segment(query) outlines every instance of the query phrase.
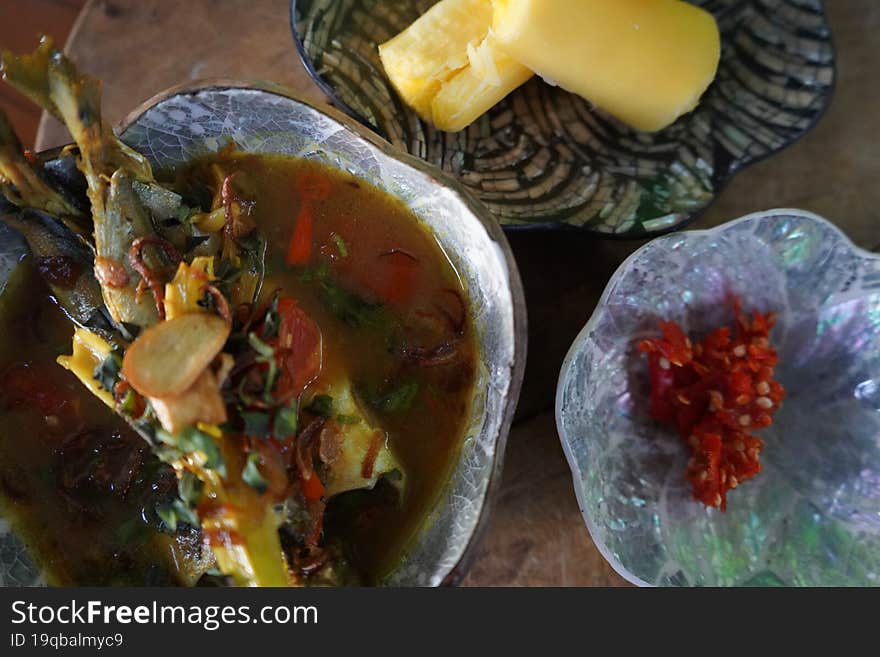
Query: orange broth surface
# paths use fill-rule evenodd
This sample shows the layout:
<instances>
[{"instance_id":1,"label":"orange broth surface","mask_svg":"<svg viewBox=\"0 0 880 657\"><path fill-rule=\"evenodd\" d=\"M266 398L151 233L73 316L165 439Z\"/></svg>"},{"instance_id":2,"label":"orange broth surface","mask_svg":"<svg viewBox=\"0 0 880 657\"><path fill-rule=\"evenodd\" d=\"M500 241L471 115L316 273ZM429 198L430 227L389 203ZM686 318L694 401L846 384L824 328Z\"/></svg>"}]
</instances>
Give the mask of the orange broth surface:
<instances>
[{"instance_id":1,"label":"orange broth surface","mask_svg":"<svg viewBox=\"0 0 880 657\"><path fill-rule=\"evenodd\" d=\"M322 369L315 387L331 391L339 381L348 381L371 420L384 430L404 472L404 493L382 479L373 490L345 492L329 500L324 523L325 540L341 541L361 583L379 583L394 566L443 491L460 449L472 399L475 376L476 344L462 281L439 244L402 203L360 179L315 162L285 157L223 151L165 176L190 204L208 206L212 179L234 173L237 190L253 202L251 217L267 244L266 275L259 298L267 303L276 290L293 299L318 324L322 339ZM116 583L188 583L182 562L203 557L198 537L160 535L148 522L155 499L168 492L167 472L130 430L54 361L59 354L69 353L72 328L49 300L45 285L26 264L19 283L3 294L0 321L3 325L0 372L32 369L35 390L50 390L62 399L60 421L50 417L55 409L19 399L38 393L0 389L0 477L3 511L55 583L82 585ZM289 264L290 241L305 211L312 221L307 261ZM126 482L126 489L79 452L107 461L108 442L113 443L114 473ZM302 181L318 179L329 192L320 200L304 199ZM80 472L59 474L75 452ZM70 480L88 503L70 502ZM437 349L451 334L455 331L454 350ZM139 464L130 478L125 474L128 456ZM60 449L65 441L75 441L77 451Z\"/></svg>"}]
</instances>

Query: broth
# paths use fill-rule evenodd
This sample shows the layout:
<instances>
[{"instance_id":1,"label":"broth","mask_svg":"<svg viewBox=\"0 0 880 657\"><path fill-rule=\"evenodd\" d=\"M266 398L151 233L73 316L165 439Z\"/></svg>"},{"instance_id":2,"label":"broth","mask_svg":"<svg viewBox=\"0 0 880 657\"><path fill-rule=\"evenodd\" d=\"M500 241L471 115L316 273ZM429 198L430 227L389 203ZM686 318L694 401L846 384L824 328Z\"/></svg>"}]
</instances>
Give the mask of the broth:
<instances>
[{"instance_id":1,"label":"broth","mask_svg":"<svg viewBox=\"0 0 880 657\"><path fill-rule=\"evenodd\" d=\"M54 361L55 357L69 349L72 327L50 298L46 287L28 259L15 270L0 300L0 441L0 509L52 585L170 585L179 581L175 561L197 561L202 553L197 538L191 535L174 536L157 532L153 507L176 489L174 473L152 456L144 442Z\"/></svg>"},{"instance_id":2,"label":"broth","mask_svg":"<svg viewBox=\"0 0 880 657\"><path fill-rule=\"evenodd\" d=\"M403 493L383 478L374 489L345 492L330 499L324 518L324 540L341 542L362 583L379 583L395 564L443 491L459 452L473 396L476 347L462 282L439 244L402 203L365 182L315 162L271 155L252 155L225 150L165 176L188 204L210 209L210 191L218 175L235 174L236 185L253 203L250 215L267 244L266 271L260 301L267 304L276 290L295 300L321 330L323 367L312 387L332 393L339 380L349 381L357 396L387 436L405 475ZM128 428L53 361L69 348L70 326L48 300L44 285L31 271L22 285L3 294L3 337L0 371L27 366L41 391L60 391L68 402L62 427L47 418L46 408L22 408L17 391L4 391L0 414L0 476L5 510L55 582L68 584L169 583L175 579L173 563L204 556L197 539L155 531L149 509L157 496L169 494L168 469L155 460ZM108 440L131 461L123 495L106 493L113 477L91 474L88 505L71 505L57 475L72 452L59 451L59 434L78 437L77 449L107 460ZM291 238L308 202L313 221L306 259L290 265ZM303 194L303 181L317 181L329 188L325 199L310 202ZM122 472L128 462L119 455Z\"/></svg>"}]
</instances>

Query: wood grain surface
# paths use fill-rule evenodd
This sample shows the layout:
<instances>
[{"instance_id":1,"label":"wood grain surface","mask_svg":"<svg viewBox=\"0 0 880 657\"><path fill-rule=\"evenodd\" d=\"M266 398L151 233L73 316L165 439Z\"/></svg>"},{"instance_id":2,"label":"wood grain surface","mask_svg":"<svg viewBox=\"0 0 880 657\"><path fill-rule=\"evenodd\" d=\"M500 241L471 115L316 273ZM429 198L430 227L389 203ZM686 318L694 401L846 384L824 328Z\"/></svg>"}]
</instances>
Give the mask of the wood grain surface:
<instances>
[{"instance_id":1,"label":"wood grain surface","mask_svg":"<svg viewBox=\"0 0 880 657\"><path fill-rule=\"evenodd\" d=\"M589 317L611 273L641 243L602 241L587 235L530 232L509 234L524 282L530 322L529 355L519 417L509 439L503 486L490 526L465 585L626 585L625 581L608 566L591 541L577 509L569 471L557 438L552 409L559 367L572 340ZM105 113L116 122L135 106L165 88L192 79L215 77L270 80L287 85L321 102L322 96L304 73L291 40L286 0L89 0L66 47L82 68L105 80ZM861 247L880 248L880 156L875 145L880 131L880 52L875 39L880 30L880 4L874 0L847 0L827 3L839 55L838 85L834 103L819 125L797 144L739 174L693 228L706 228L751 212L777 207L798 207L818 212L840 225ZM37 143L40 149L66 142L64 129L44 117Z\"/></svg>"}]
</instances>

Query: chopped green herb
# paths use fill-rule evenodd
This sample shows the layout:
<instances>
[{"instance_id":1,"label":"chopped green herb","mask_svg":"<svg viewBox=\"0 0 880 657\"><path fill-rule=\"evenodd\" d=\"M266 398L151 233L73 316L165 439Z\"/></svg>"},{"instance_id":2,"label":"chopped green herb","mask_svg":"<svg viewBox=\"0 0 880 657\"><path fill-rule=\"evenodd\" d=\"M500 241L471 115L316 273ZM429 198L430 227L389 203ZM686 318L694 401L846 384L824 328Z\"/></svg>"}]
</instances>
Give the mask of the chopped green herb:
<instances>
[{"instance_id":1,"label":"chopped green herb","mask_svg":"<svg viewBox=\"0 0 880 657\"><path fill-rule=\"evenodd\" d=\"M418 396L419 390L419 384L416 382L410 382L399 387L380 398L373 404L377 409L393 412L404 411L410 409Z\"/></svg>"},{"instance_id":2,"label":"chopped green herb","mask_svg":"<svg viewBox=\"0 0 880 657\"><path fill-rule=\"evenodd\" d=\"M185 471L178 482L178 490L181 500L190 507L196 506L200 499L203 487L203 483L196 478L191 472Z\"/></svg>"},{"instance_id":3,"label":"chopped green herb","mask_svg":"<svg viewBox=\"0 0 880 657\"><path fill-rule=\"evenodd\" d=\"M328 395L320 394L314 396L309 404L305 409L316 415L328 418L333 415L333 409L334 401L332 397Z\"/></svg>"},{"instance_id":4,"label":"chopped green herb","mask_svg":"<svg viewBox=\"0 0 880 657\"><path fill-rule=\"evenodd\" d=\"M244 248L248 256L252 266L258 264L258 260L264 258L267 247L267 242L260 231L254 230L245 238L238 240L238 244Z\"/></svg>"},{"instance_id":5,"label":"chopped green herb","mask_svg":"<svg viewBox=\"0 0 880 657\"><path fill-rule=\"evenodd\" d=\"M369 302L358 295L347 290L336 283L328 280L321 280L319 284L321 295L321 300L336 317L353 328L360 328L371 324L376 321L382 305Z\"/></svg>"},{"instance_id":6,"label":"chopped green herb","mask_svg":"<svg viewBox=\"0 0 880 657\"><path fill-rule=\"evenodd\" d=\"M260 493L265 492L268 487L268 481L263 477L258 468L259 458L259 454L255 452L251 452L247 458L245 466L242 471L242 480Z\"/></svg>"},{"instance_id":7,"label":"chopped green herb","mask_svg":"<svg viewBox=\"0 0 880 657\"><path fill-rule=\"evenodd\" d=\"M278 312L278 304L279 298L277 294L273 297L272 303L266 312L261 333L264 340L273 338L277 336L280 323L280 316Z\"/></svg>"},{"instance_id":8,"label":"chopped green herb","mask_svg":"<svg viewBox=\"0 0 880 657\"><path fill-rule=\"evenodd\" d=\"M342 237L338 233L332 232L330 236L337 248L339 255L343 258L347 258L349 254L348 248L346 243Z\"/></svg>"},{"instance_id":9,"label":"chopped green herb","mask_svg":"<svg viewBox=\"0 0 880 657\"><path fill-rule=\"evenodd\" d=\"M344 425L352 425L357 424L361 422L361 418L357 416L344 414L340 414L336 416L337 423Z\"/></svg>"},{"instance_id":10,"label":"chopped green herb","mask_svg":"<svg viewBox=\"0 0 880 657\"><path fill-rule=\"evenodd\" d=\"M269 437L269 425L270 421L269 414L265 412L253 411L242 411L240 415L245 425L245 435L263 438Z\"/></svg>"},{"instance_id":11,"label":"chopped green herb","mask_svg":"<svg viewBox=\"0 0 880 657\"><path fill-rule=\"evenodd\" d=\"M178 528L179 523L186 523L193 527L199 527L200 525L198 518L193 511L181 499L175 499L172 503L157 506L156 511L157 515L171 532L176 532Z\"/></svg>"},{"instance_id":12,"label":"chopped green herb","mask_svg":"<svg viewBox=\"0 0 880 657\"><path fill-rule=\"evenodd\" d=\"M239 267L234 266L230 260L224 260L226 259L220 261L219 265L215 269L215 275L219 280L221 286L231 284L237 281L243 274L243 270Z\"/></svg>"},{"instance_id":13,"label":"chopped green herb","mask_svg":"<svg viewBox=\"0 0 880 657\"><path fill-rule=\"evenodd\" d=\"M98 381L102 388L112 393L115 385L118 381L122 363L122 357L115 349L95 368L94 375L94 379Z\"/></svg>"},{"instance_id":14,"label":"chopped green herb","mask_svg":"<svg viewBox=\"0 0 880 657\"><path fill-rule=\"evenodd\" d=\"M209 240L209 236L205 235L203 236L187 236L186 238L184 252L188 253L194 250Z\"/></svg>"},{"instance_id":15,"label":"chopped green herb","mask_svg":"<svg viewBox=\"0 0 880 657\"><path fill-rule=\"evenodd\" d=\"M178 220L182 223L189 219L190 216L193 212L193 208L192 208L185 204L182 204L178 207L176 215Z\"/></svg>"},{"instance_id":16,"label":"chopped green herb","mask_svg":"<svg viewBox=\"0 0 880 657\"><path fill-rule=\"evenodd\" d=\"M280 441L286 440L295 436L298 429L298 421L299 409L297 401L293 401L288 405L278 410L275 417L273 429L273 434L276 439Z\"/></svg>"},{"instance_id":17,"label":"chopped green herb","mask_svg":"<svg viewBox=\"0 0 880 657\"><path fill-rule=\"evenodd\" d=\"M274 349L263 341L253 332L248 334L248 341L252 348L265 358L270 358L274 357Z\"/></svg>"},{"instance_id":18,"label":"chopped green herb","mask_svg":"<svg viewBox=\"0 0 880 657\"><path fill-rule=\"evenodd\" d=\"M136 409L136 395L132 389L127 390L119 407L122 413L129 416L133 416Z\"/></svg>"},{"instance_id":19,"label":"chopped green herb","mask_svg":"<svg viewBox=\"0 0 880 657\"><path fill-rule=\"evenodd\" d=\"M382 308L381 304L370 302L358 295L344 288L334 280L330 270L325 262L319 266L305 271L299 276L300 281L305 283L316 282L320 291L322 301L337 318L355 328L361 327L375 322Z\"/></svg>"},{"instance_id":20,"label":"chopped green herb","mask_svg":"<svg viewBox=\"0 0 880 657\"><path fill-rule=\"evenodd\" d=\"M176 437L178 448L187 453L198 451L202 452L206 455L206 459L205 467L216 470L221 476L225 477L226 473L225 462L215 439L207 433L201 431L195 427L189 427L178 433Z\"/></svg>"},{"instance_id":21,"label":"chopped green herb","mask_svg":"<svg viewBox=\"0 0 880 657\"><path fill-rule=\"evenodd\" d=\"M299 277L300 282L306 283L325 280L330 276L330 271L327 263L321 263L319 266L311 269L307 269L300 274Z\"/></svg>"},{"instance_id":22,"label":"chopped green herb","mask_svg":"<svg viewBox=\"0 0 880 657\"><path fill-rule=\"evenodd\" d=\"M214 313L216 306L216 301L214 296L210 293L206 292L201 299L197 300L197 305L211 313Z\"/></svg>"},{"instance_id":23,"label":"chopped green herb","mask_svg":"<svg viewBox=\"0 0 880 657\"><path fill-rule=\"evenodd\" d=\"M268 359L268 369L265 381L265 385L263 397L264 401L268 403L273 403L272 394L279 373L275 357Z\"/></svg>"}]
</instances>

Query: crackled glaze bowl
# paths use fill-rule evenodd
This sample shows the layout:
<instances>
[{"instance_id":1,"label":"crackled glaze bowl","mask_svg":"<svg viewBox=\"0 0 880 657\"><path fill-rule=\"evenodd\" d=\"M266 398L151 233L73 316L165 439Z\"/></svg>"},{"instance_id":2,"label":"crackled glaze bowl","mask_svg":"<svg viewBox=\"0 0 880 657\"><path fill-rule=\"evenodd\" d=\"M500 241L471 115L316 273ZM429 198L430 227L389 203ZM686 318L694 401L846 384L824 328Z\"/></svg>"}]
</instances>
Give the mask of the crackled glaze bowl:
<instances>
[{"instance_id":1,"label":"crackled glaze bowl","mask_svg":"<svg viewBox=\"0 0 880 657\"><path fill-rule=\"evenodd\" d=\"M403 559L386 583L411 586L455 584L464 576L485 523L494 493L500 484L500 472L506 438L519 393L525 360L525 309L518 272L502 232L490 215L452 179L421 161L400 152L333 109L317 109L280 88L225 81L178 87L145 103L124 121L119 133L124 141L147 157L155 169L168 169L225 146L231 138L242 151L283 154L314 159L357 176L401 199L436 238L462 278L478 339L478 360L473 402L460 455L444 493L427 515L423 525ZM39 582L39 574L7 523L0 517L0 584L19 585ZM0 223L0 291L24 251L20 239Z\"/></svg>"},{"instance_id":2,"label":"crackled glaze bowl","mask_svg":"<svg viewBox=\"0 0 880 657\"><path fill-rule=\"evenodd\" d=\"M635 584L691 586L792 585L827 586L880 585L880 257L856 248L838 229L820 217L799 210L775 210L746 217L712 230L688 232L658 238L632 255L613 276L593 315L572 346L561 371L556 408L558 429L573 475L575 491L589 531L604 556L619 573ZM744 307L780 313L770 338L781 354L777 375L788 393L771 426L760 433L766 444L761 456L764 471L729 494L726 513L693 502L684 473L688 456L677 434L651 421L647 412L649 386L646 361L636 350L637 340L658 334L657 320L673 319L694 335L733 321L733 311L724 300L729 291L741 296Z\"/></svg>"},{"instance_id":3,"label":"crackled glaze bowl","mask_svg":"<svg viewBox=\"0 0 880 657\"><path fill-rule=\"evenodd\" d=\"M690 0L714 13L722 34L722 56L718 74L696 109L659 133L641 133L625 126L586 101L535 78L510 95L468 129L455 134L438 132L417 117L397 96L382 68L376 47L405 29L437 0L291 0L291 17L294 39L307 70L335 105L405 150L451 173L479 199L506 228L573 228L609 237L641 238L681 228L705 210L735 172L788 146L814 126L830 102L835 82L835 51L822 0ZM590 66L591 62L571 62L572 66Z\"/></svg>"}]
</instances>

